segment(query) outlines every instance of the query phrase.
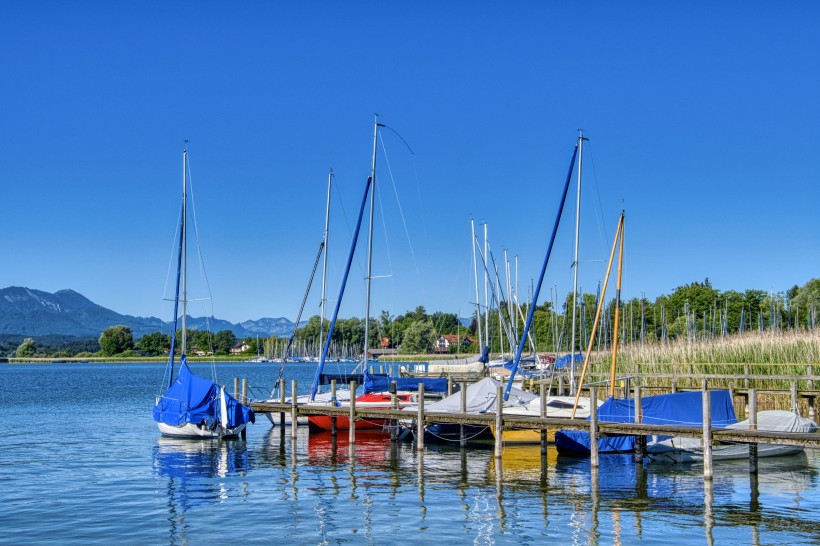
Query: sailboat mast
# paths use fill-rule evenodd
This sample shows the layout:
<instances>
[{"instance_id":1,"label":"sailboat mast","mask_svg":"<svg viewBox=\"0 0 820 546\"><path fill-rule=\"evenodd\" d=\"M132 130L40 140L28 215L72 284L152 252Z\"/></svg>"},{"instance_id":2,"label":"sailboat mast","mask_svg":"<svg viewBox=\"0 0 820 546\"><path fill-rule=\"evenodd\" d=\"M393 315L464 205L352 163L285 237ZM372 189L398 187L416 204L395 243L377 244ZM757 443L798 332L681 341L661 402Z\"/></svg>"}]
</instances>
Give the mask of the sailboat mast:
<instances>
[{"instance_id":1,"label":"sailboat mast","mask_svg":"<svg viewBox=\"0 0 820 546\"><path fill-rule=\"evenodd\" d=\"M490 346L489 321L489 297L488 274L488 238L487 233L488 229L485 221L484 226L484 283L485 309L485 346L489 348Z\"/></svg>"},{"instance_id":2,"label":"sailboat mast","mask_svg":"<svg viewBox=\"0 0 820 546\"><path fill-rule=\"evenodd\" d=\"M331 197L331 188L333 176L333 172L331 168L328 177L328 182L326 208L326 219L323 239L324 243L323 269L320 308L320 319L319 346L323 348L323 326L325 314L326 294L327 261L328 251L329 221L329 217Z\"/></svg>"},{"instance_id":3,"label":"sailboat mast","mask_svg":"<svg viewBox=\"0 0 820 546\"><path fill-rule=\"evenodd\" d=\"M181 358L185 356L187 352L187 153L187 148L183 153L183 164L182 225L181 231L182 237L182 260L181 264L182 276L182 315L181 346Z\"/></svg>"},{"instance_id":4,"label":"sailboat mast","mask_svg":"<svg viewBox=\"0 0 820 546\"><path fill-rule=\"evenodd\" d=\"M474 274L475 282L475 294L476 316L478 331L479 346L483 343L482 328L481 322L482 322L479 298L479 292L477 272L476 247L477 242L475 236L475 224L474 219L471 219L471 245L473 257Z\"/></svg>"},{"instance_id":5,"label":"sailboat mast","mask_svg":"<svg viewBox=\"0 0 820 546\"><path fill-rule=\"evenodd\" d=\"M364 319L365 323L364 344L363 367L366 369L368 359L369 341L369 323L372 269L372 251L373 229L376 183L376 167L377 147L378 129L380 125L378 122L378 115L375 116L374 127L373 152L372 156L370 208L369 219L369 233L367 253L367 266L366 285L365 308L365 315Z\"/></svg>"},{"instance_id":6,"label":"sailboat mast","mask_svg":"<svg viewBox=\"0 0 820 546\"><path fill-rule=\"evenodd\" d=\"M579 244L579 234L580 218L582 169L583 140L589 140L584 138L581 131L579 129L578 146L578 161L577 165L578 169L577 184L576 213L574 253L573 267L574 271L573 276L573 311L571 331L570 364L570 378L571 394L575 393L575 384L574 380L575 370L576 338L576 324L578 289Z\"/></svg>"}]
</instances>

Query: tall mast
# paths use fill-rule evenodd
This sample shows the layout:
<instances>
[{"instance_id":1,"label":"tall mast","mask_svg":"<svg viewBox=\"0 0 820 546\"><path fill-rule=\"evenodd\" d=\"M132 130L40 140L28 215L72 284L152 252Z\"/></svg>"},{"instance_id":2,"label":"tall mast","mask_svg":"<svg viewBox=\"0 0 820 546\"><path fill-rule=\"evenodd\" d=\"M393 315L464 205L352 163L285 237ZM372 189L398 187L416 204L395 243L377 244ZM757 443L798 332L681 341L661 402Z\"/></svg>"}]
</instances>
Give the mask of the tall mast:
<instances>
[{"instance_id":1,"label":"tall mast","mask_svg":"<svg viewBox=\"0 0 820 546\"><path fill-rule=\"evenodd\" d=\"M365 295L365 318L364 347L363 366L366 372L368 358L369 340L369 324L371 285L372 271L372 249L373 231L374 211L376 184L376 167L377 147L378 129L380 126L377 113L375 118L371 176L371 192L369 224L369 234L367 254L366 297Z\"/></svg>"},{"instance_id":2,"label":"tall mast","mask_svg":"<svg viewBox=\"0 0 820 546\"><path fill-rule=\"evenodd\" d=\"M476 319L478 330L478 335L479 345L480 347L483 341L482 335L481 312L479 298L479 292L477 272L476 247L477 242L475 236L475 226L474 219L471 219L471 230L472 236L471 241L471 245L473 257L474 274L475 280L475 295L476 315Z\"/></svg>"},{"instance_id":3,"label":"tall mast","mask_svg":"<svg viewBox=\"0 0 820 546\"><path fill-rule=\"evenodd\" d=\"M187 148L183 153L183 190L182 199L183 203L182 210L182 227L181 231L182 237L182 261L181 265L182 271L182 312L181 357L184 357L187 352L187 153Z\"/></svg>"},{"instance_id":4,"label":"tall mast","mask_svg":"<svg viewBox=\"0 0 820 546\"><path fill-rule=\"evenodd\" d=\"M583 146L583 142L588 139L584 138L581 130L579 130L578 143L578 166L577 187L576 212L574 255L573 267L574 269L573 280L573 313L571 330L570 365L570 377L571 393L574 394L575 390L574 378L575 370L576 338L576 324L578 289L579 244L580 208L581 202L582 160Z\"/></svg>"},{"instance_id":5,"label":"tall mast","mask_svg":"<svg viewBox=\"0 0 820 546\"><path fill-rule=\"evenodd\" d=\"M323 239L324 243L323 269L320 308L320 319L319 346L323 348L323 326L325 314L326 294L327 261L328 251L329 221L329 217L331 197L331 188L333 176L333 171L330 169L328 180L326 208L326 219Z\"/></svg>"},{"instance_id":6,"label":"tall mast","mask_svg":"<svg viewBox=\"0 0 820 546\"><path fill-rule=\"evenodd\" d=\"M490 347L489 320L489 302L488 269L488 248L487 225L485 221L484 226L484 285L485 307L485 327L484 331L485 335L485 346Z\"/></svg>"}]
</instances>

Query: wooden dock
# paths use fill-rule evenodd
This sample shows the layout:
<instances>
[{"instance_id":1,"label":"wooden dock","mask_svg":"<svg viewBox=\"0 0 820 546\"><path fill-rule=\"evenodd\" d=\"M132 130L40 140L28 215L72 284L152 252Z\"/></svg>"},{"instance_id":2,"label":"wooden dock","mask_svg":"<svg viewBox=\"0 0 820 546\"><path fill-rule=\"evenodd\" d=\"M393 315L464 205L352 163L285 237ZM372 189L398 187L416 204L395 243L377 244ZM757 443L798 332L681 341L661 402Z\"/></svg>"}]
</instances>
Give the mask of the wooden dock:
<instances>
[{"instance_id":1,"label":"wooden dock","mask_svg":"<svg viewBox=\"0 0 820 546\"><path fill-rule=\"evenodd\" d=\"M423 429L430 422L495 427L495 457L500 458L503 450L502 431L506 429L522 429L536 431L561 430L582 430L590 433L591 467L598 468L598 438L609 435L633 435L642 439L636 443L635 461L642 461L646 453L646 437L656 435L702 438L704 479L713 479L712 448L716 443L728 442L749 444L749 473L758 473L757 444L777 444L820 449L820 433L795 433L754 430L756 417L751 418L751 430L713 429L711 421L711 398L705 379L702 383L703 416L710 416L699 426L646 424L641 422L641 387L635 389L636 422L630 423L598 421L597 406L593 405L589 419L534 417L503 413L503 388L498 386L495 412L482 414L425 412L423 383L419 385L418 399L422 402L415 411L404 411L394 408L356 408L355 401L348 407L338 407L284 402L284 385L281 391L282 397L280 403L260 402L249 403L257 413L291 413L291 433L295 438L298 416L311 416L348 417L351 423L358 419L399 420L415 420L417 449L424 450ZM751 404L751 415L756 416L756 389L748 389L747 394ZM349 427L349 435L351 446L355 441L355 427ZM590 398L597 399L598 387L590 386ZM541 434L542 453L546 453L546 434ZM296 382L292 381L292 400L296 400ZM545 397L546 388L541 388L541 397ZM391 434L391 441L397 437ZM350 386L355 390L355 382Z\"/></svg>"}]
</instances>

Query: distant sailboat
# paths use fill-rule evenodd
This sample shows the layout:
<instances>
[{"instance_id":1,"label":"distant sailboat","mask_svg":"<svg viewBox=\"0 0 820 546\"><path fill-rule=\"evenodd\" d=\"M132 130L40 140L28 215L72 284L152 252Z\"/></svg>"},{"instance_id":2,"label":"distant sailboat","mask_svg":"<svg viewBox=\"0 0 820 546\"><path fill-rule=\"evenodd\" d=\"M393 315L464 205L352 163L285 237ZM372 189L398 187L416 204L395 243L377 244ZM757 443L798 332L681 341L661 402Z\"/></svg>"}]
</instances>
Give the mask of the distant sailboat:
<instances>
[{"instance_id":1,"label":"distant sailboat","mask_svg":"<svg viewBox=\"0 0 820 546\"><path fill-rule=\"evenodd\" d=\"M168 385L165 393L157 397L153 412L153 416L162 434L167 436L201 438L216 438L235 437L245 428L248 422L253 423L255 419L253 411L240 403L213 381L194 375L189 369L186 361L187 341L187 183L187 149L183 153L183 188L174 308L174 326L171 336L170 354L167 371ZM182 303L181 324L180 367L179 372L174 380L174 360L179 303ZM183 292L180 298L180 283Z\"/></svg>"}]
</instances>

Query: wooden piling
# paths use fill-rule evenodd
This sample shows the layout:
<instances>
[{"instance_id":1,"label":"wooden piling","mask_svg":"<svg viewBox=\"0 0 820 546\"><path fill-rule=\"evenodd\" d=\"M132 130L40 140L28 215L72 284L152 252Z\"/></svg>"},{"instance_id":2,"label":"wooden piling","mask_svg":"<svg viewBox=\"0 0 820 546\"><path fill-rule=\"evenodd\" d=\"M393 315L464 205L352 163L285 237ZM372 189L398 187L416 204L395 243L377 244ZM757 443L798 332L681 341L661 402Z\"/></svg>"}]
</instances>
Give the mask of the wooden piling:
<instances>
[{"instance_id":1,"label":"wooden piling","mask_svg":"<svg viewBox=\"0 0 820 546\"><path fill-rule=\"evenodd\" d=\"M391 395L391 409L398 409L397 385L397 381L391 381L389 391ZM391 442L396 442L398 438L398 421L395 419L391 419L389 423L390 436Z\"/></svg>"},{"instance_id":2,"label":"wooden piling","mask_svg":"<svg viewBox=\"0 0 820 546\"><path fill-rule=\"evenodd\" d=\"M349 444L351 449L355 442L355 415L356 395L357 381L351 381L349 385L350 391L349 418L349 423L348 427L349 433Z\"/></svg>"},{"instance_id":3,"label":"wooden piling","mask_svg":"<svg viewBox=\"0 0 820 546\"><path fill-rule=\"evenodd\" d=\"M239 381L238 377L234 377L234 390L233 395L236 400L240 400L239 393Z\"/></svg>"},{"instance_id":4,"label":"wooden piling","mask_svg":"<svg viewBox=\"0 0 820 546\"><path fill-rule=\"evenodd\" d=\"M283 406L286 402L285 385L285 380L281 378L279 387L280 391L280 402ZM280 432L281 436L284 436L285 418L285 413L283 410L280 414Z\"/></svg>"},{"instance_id":5,"label":"wooden piling","mask_svg":"<svg viewBox=\"0 0 820 546\"><path fill-rule=\"evenodd\" d=\"M417 427L416 434L416 445L418 451L424 451L424 391L425 393L424 383L420 382L418 385L418 409L416 427Z\"/></svg>"},{"instance_id":6,"label":"wooden piling","mask_svg":"<svg viewBox=\"0 0 820 546\"><path fill-rule=\"evenodd\" d=\"M502 442L503 434L503 387L499 386L497 388L496 406L495 427L495 448L494 453L499 465L502 454L503 440Z\"/></svg>"},{"instance_id":7,"label":"wooden piling","mask_svg":"<svg viewBox=\"0 0 820 546\"><path fill-rule=\"evenodd\" d=\"M757 430L757 404L756 389L749 389L748 393L750 410L749 419L749 430ZM749 472L754 475L758 474L758 443L749 443Z\"/></svg>"},{"instance_id":8,"label":"wooden piling","mask_svg":"<svg viewBox=\"0 0 820 546\"><path fill-rule=\"evenodd\" d=\"M241 401L242 404L247 404L248 400L247 394L248 390L248 382L247 378L243 378L242 380Z\"/></svg>"},{"instance_id":9,"label":"wooden piling","mask_svg":"<svg viewBox=\"0 0 820 546\"><path fill-rule=\"evenodd\" d=\"M453 393L453 383L452 378L448 377L447 380L447 396L451 396Z\"/></svg>"},{"instance_id":10,"label":"wooden piling","mask_svg":"<svg viewBox=\"0 0 820 546\"><path fill-rule=\"evenodd\" d=\"M591 467L597 470L599 463L598 436L598 417L597 394L597 388L593 385L590 389L590 431L589 435L590 443L590 461Z\"/></svg>"},{"instance_id":11,"label":"wooden piling","mask_svg":"<svg viewBox=\"0 0 820 546\"><path fill-rule=\"evenodd\" d=\"M790 381L791 401L792 412L799 416L798 400L797 385L796 381Z\"/></svg>"},{"instance_id":12,"label":"wooden piling","mask_svg":"<svg viewBox=\"0 0 820 546\"><path fill-rule=\"evenodd\" d=\"M337 402L337 390L336 381L334 378L331 382L331 404L335 406ZM334 439L337 435L337 418L335 415L331 417L331 435Z\"/></svg>"},{"instance_id":13,"label":"wooden piling","mask_svg":"<svg viewBox=\"0 0 820 546\"><path fill-rule=\"evenodd\" d=\"M540 385L540 417L545 418L547 414L546 409L546 384L542 382ZM541 429L540 433L540 437L541 455L543 456L547 454L547 429Z\"/></svg>"},{"instance_id":14,"label":"wooden piling","mask_svg":"<svg viewBox=\"0 0 820 546\"><path fill-rule=\"evenodd\" d=\"M297 381L294 379L291 386L291 437L295 440L297 436L297 421L298 417L297 408Z\"/></svg>"},{"instance_id":15,"label":"wooden piling","mask_svg":"<svg viewBox=\"0 0 820 546\"><path fill-rule=\"evenodd\" d=\"M712 444L711 398L711 395L707 388L707 381L702 379L703 431L703 454L704 480L712 481L713 477Z\"/></svg>"},{"instance_id":16,"label":"wooden piling","mask_svg":"<svg viewBox=\"0 0 820 546\"><path fill-rule=\"evenodd\" d=\"M642 422L642 401L641 386L637 384L634 388L634 422L638 424ZM633 458L636 463L642 463L645 456L646 437L642 435L638 435L635 439L634 453Z\"/></svg>"},{"instance_id":17,"label":"wooden piling","mask_svg":"<svg viewBox=\"0 0 820 546\"><path fill-rule=\"evenodd\" d=\"M466 383L460 383L461 405L460 410L462 414L466 414L467 398L467 394ZM464 448L467 444L465 425L462 422L460 425L460 447Z\"/></svg>"},{"instance_id":18,"label":"wooden piling","mask_svg":"<svg viewBox=\"0 0 820 546\"><path fill-rule=\"evenodd\" d=\"M564 394L564 380L563 376L559 376L558 381L558 396L563 396Z\"/></svg>"}]
</instances>

